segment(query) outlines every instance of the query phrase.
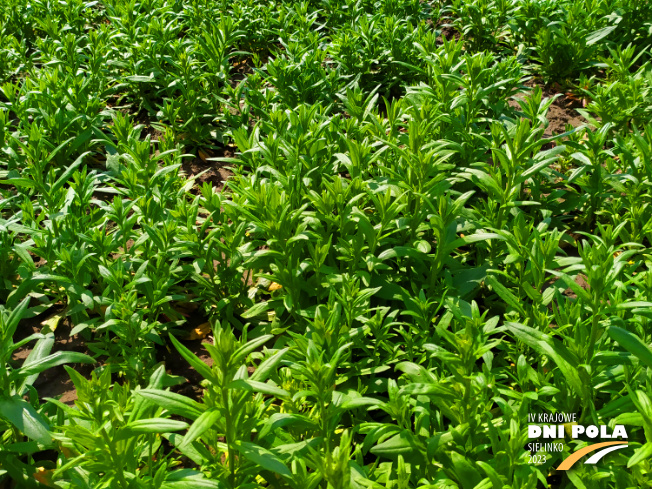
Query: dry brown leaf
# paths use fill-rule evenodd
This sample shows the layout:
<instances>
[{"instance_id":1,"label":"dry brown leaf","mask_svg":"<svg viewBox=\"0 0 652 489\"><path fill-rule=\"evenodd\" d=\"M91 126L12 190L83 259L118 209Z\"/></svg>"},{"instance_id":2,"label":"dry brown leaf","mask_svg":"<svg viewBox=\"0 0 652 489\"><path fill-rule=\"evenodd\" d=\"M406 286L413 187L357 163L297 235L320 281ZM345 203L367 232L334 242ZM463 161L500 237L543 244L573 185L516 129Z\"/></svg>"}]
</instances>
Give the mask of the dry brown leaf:
<instances>
[{"instance_id":1,"label":"dry brown leaf","mask_svg":"<svg viewBox=\"0 0 652 489\"><path fill-rule=\"evenodd\" d=\"M48 487L59 487L54 484L52 479L53 477L54 469L47 469L47 470L43 467L38 467L33 475L36 480L42 484Z\"/></svg>"}]
</instances>

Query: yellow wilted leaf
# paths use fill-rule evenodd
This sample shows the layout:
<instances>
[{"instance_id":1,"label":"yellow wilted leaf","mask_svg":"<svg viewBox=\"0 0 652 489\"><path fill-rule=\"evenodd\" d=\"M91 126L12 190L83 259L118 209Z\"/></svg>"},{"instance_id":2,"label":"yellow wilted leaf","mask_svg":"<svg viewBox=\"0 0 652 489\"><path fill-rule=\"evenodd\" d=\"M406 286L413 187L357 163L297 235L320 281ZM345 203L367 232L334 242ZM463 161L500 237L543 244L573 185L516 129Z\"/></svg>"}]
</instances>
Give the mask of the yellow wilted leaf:
<instances>
[{"instance_id":1,"label":"yellow wilted leaf","mask_svg":"<svg viewBox=\"0 0 652 489\"><path fill-rule=\"evenodd\" d=\"M65 310L58 313L52 315L48 317L48 318L41 322L42 327L41 333L45 334L50 332L54 332L66 314Z\"/></svg>"},{"instance_id":2,"label":"yellow wilted leaf","mask_svg":"<svg viewBox=\"0 0 652 489\"><path fill-rule=\"evenodd\" d=\"M272 292L278 290L282 288L282 285L279 284L275 282L272 282L269 287L267 291Z\"/></svg>"},{"instance_id":3,"label":"yellow wilted leaf","mask_svg":"<svg viewBox=\"0 0 652 489\"><path fill-rule=\"evenodd\" d=\"M205 338L211 331L211 327L209 322L204 322L188 334L188 336L184 339L189 340L196 340Z\"/></svg>"}]
</instances>

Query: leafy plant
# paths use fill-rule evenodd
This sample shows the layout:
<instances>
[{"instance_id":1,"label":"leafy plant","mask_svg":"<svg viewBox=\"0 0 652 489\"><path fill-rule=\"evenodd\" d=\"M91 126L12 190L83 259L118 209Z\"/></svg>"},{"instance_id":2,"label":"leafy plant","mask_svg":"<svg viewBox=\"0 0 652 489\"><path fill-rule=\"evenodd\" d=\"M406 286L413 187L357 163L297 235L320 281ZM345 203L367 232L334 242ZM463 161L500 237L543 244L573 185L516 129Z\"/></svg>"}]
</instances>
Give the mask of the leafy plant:
<instances>
[{"instance_id":1,"label":"leafy plant","mask_svg":"<svg viewBox=\"0 0 652 489\"><path fill-rule=\"evenodd\" d=\"M652 152L649 2L626 0L457 0L430 2L389 0L93 1L10 0L0 3L0 364L0 485L23 487L197 488L201 487L380 488L646 488L650 471L649 311L652 295ZM528 413L575 413L583 423L627 426L629 448L563 473L554 468L589 440L564 440L563 451L535 455L526 451ZM79 346L91 352L101 367L88 378L57 366L92 359L70 350ZM50 386L42 389L33 379L46 368Z\"/></svg>"}]
</instances>

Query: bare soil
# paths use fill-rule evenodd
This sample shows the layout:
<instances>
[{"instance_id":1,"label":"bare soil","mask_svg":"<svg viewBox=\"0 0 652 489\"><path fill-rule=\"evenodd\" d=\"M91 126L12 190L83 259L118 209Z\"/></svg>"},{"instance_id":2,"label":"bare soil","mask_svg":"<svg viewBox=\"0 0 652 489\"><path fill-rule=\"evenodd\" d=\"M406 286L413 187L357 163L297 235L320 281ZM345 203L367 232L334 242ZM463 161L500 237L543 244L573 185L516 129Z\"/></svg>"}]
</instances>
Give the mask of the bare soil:
<instances>
[{"instance_id":1,"label":"bare soil","mask_svg":"<svg viewBox=\"0 0 652 489\"><path fill-rule=\"evenodd\" d=\"M50 397L57 398L65 404L72 405L77 398L76 390L63 365L46 370L41 373L33 385L42 399ZM71 326L68 318L64 318L54 332L55 338L55 343L51 353L58 351L74 351L92 356L83 339L80 335L70 336ZM55 306L42 314L22 322L16 334L14 341L18 341L34 333L40 333L43 327L41 322L64 309L59 306ZM12 360L21 364L33 350L34 342L31 343L13 353ZM91 372L98 365L86 364L68 364L85 377L89 377Z\"/></svg>"},{"instance_id":2,"label":"bare soil","mask_svg":"<svg viewBox=\"0 0 652 489\"><path fill-rule=\"evenodd\" d=\"M581 100L577 99L567 92L557 91L557 87L552 87L546 86L537 81L531 81L525 84L531 87L539 86L542 90L544 98L552 98L559 95L554 101L548 110L547 117L549 124L544 133L544 137L548 138L566 132L566 127L569 123L574 129L588 122L575 110L583 107ZM516 100L510 100L509 105L514 108L520 107ZM522 99L528 95L528 92L517 95Z\"/></svg>"},{"instance_id":3,"label":"bare soil","mask_svg":"<svg viewBox=\"0 0 652 489\"><path fill-rule=\"evenodd\" d=\"M223 163L212 161L198 157L191 160L186 160L182 165L183 174L188 178L199 175L196 179L191 193L197 194L205 182L211 183L220 193L224 188L227 180L235 174L232 171L225 167ZM221 157L234 157L234 152L227 148L223 148Z\"/></svg>"}]
</instances>

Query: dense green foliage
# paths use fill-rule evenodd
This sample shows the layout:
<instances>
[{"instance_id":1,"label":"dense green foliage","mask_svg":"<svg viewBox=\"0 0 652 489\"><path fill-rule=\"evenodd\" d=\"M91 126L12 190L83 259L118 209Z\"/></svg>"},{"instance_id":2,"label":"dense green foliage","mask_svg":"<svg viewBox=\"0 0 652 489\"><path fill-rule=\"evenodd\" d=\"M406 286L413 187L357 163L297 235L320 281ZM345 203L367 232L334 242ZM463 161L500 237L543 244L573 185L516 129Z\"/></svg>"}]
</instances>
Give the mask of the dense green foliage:
<instances>
[{"instance_id":1,"label":"dense green foliage","mask_svg":"<svg viewBox=\"0 0 652 489\"><path fill-rule=\"evenodd\" d=\"M104 0L4 0L0 1L0 341L0 486L80 488L394 488L648 488L652 447L652 255L652 72L649 49L652 38L652 3L642 0L306 0ZM527 413L576 412L582 423L627 425L630 446L593 465L580 465L566 475L553 469L585 441L575 440L540 466L527 460ZM74 407L40 395L33 385L39 373L62 364L94 361L101 365L88 379L67 365L79 397ZM574 94L587 125L568 127L551 137L547 115L554 101L540 90L543 85ZM203 379L203 393L194 400L174 390L181 380L165 371L160 352L176 350ZM53 326L32 335L31 324L55 313L69 323L95 357L58 349ZM209 366L187 348L185 307L212 324ZM187 161L229 169L233 174L220 189L182 171ZM14 354L28 345L33 350L23 361Z\"/></svg>"}]
</instances>

